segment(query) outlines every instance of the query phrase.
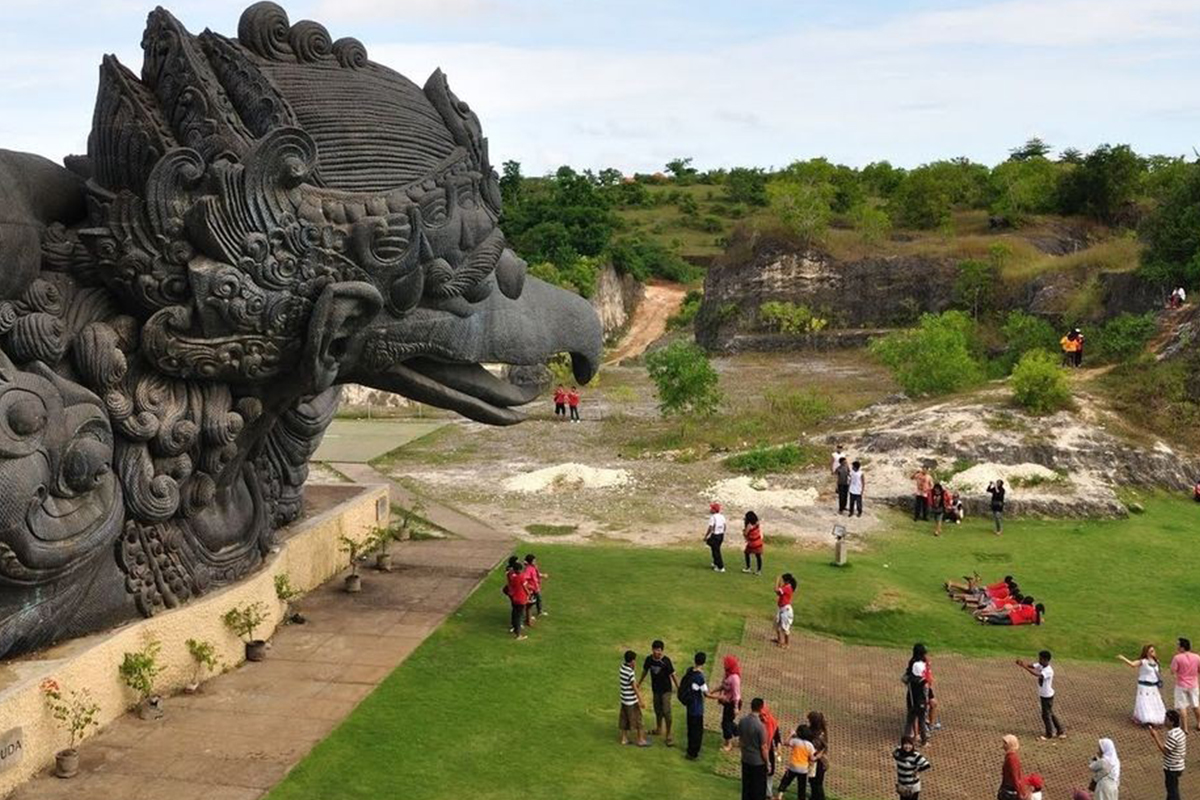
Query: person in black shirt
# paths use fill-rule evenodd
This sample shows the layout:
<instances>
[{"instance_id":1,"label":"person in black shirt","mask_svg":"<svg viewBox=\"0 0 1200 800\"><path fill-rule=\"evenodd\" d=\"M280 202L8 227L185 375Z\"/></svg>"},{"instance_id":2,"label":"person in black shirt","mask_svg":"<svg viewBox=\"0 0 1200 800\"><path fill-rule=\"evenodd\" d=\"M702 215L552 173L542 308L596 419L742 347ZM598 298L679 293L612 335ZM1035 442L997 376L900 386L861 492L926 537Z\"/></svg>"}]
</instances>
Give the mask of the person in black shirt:
<instances>
[{"instance_id":1,"label":"person in black shirt","mask_svg":"<svg viewBox=\"0 0 1200 800\"><path fill-rule=\"evenodd\" d=\"M1004 505L1006 492L1003 480L998 480L988 484L987 491L991 496L991 502L990 506L995 526L995 534L998 536L1002 534Z\"/></svg>"},{"instance_id":2,"label":"person in black shirt","mask_svg":"<svg viewBox=\"0 0 1200 800\"><path fill-rule=\"evenodd\" d=\"M664 642L656 639L652 644L652 653L644 659L642 675L639 680L639 687L644 681L648 673L651 677L651 684L653 700L653 707L656 718L656 735L665 735L665 744L673 747L672 728L672 702L673 696L678 687L678 681L671 659L664 655Z\"/></svg>"}]
</instances>

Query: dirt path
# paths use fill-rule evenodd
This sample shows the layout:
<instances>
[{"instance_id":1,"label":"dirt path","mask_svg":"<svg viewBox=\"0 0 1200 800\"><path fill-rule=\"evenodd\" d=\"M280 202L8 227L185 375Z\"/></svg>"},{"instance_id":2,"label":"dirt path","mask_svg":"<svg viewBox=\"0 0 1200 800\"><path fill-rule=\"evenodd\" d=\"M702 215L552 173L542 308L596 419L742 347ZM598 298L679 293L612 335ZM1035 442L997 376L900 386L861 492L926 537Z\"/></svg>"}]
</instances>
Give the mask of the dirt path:
<instances>
[{"instance_id":1,"label":"dirt path","mask_svg":"<svg viewBox=\"0 0 1200 800\"><path fill-rule=\"evenodd\" d=\"M663 282L653 282L646 285L643 299L636 309L627 333L606 360L606 364L614 364L626 359L635 357L643 353L651 344L665 333L668 317L677 312L682 304L686 293L685 287L679 284Z\"/></svg>"}]
</instances>

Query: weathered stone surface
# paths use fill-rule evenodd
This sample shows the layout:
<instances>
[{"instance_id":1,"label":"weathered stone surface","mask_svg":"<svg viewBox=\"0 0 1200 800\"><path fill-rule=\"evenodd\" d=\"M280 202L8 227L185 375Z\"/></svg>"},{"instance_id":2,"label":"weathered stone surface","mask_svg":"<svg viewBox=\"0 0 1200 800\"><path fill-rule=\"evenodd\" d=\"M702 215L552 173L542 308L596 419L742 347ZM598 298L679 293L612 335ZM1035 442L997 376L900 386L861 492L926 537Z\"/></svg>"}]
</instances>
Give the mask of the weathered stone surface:
<instances>
[{"instance_id":1,"label":"weathered stone surface","mask_svg":"<svg viewBox=\"0 0 1200 800\"><path fill-rule=\"evenodd\" d=\"M308 458L337 408L339 383L356 383L447 408L487 423L512 424L534 393L494 377L480 363L535 364L558 352L571 352L577 379L590 379L600 355L601 325L587 301L530 278L499 228L500 194L479 120L436 70L423 87L370 60L358 40L333 37L315 21L291 23L281 6L262 1L244 11L234 39L207 30L194 36L161 7L148 16L140 76L111 56L104 57L87 154L67 159L68 170L32 155L1 151L0 306L0 657L179 604L244 576L259 565L276 528L299 514Z\"/></svg>"}]
</instances>

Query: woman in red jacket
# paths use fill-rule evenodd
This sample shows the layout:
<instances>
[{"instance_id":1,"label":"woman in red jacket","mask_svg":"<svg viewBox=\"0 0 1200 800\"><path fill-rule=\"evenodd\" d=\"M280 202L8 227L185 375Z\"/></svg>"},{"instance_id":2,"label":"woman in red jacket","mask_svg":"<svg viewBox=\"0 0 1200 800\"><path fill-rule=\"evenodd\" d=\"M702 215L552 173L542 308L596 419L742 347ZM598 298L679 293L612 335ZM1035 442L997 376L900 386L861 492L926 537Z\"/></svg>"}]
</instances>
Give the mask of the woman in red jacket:
<instances>
[{"instance_id":1,"label":"woman in red jacket","mask_svg":"<svg viewBox=\"0 0 1200 800\"><path fill-rule=\"evenodd\" d=\"M998 800L1025 800L1028 795L1028 789L1023 774L1018 752L1020 744L1016 736L1010 734L1003 737L1003 743L1005 754L1002 770L1002 781L997 796Z\"/></svg>"},{"instance_id":2,"label":"woman in red jacket","mask_svg":"<svg viewBox=\"0 0 1200 800\"><path fill-rule=\"evenodd\" d=\"M748 511L744 517L744 529L743 534L745 541L744 555L745 563L744 573L761 574L763 563L763 538L759 519L754 511ZM752 572L750 564L752 554L756 560L756 567Z\"/></svg>"}]
</instances>

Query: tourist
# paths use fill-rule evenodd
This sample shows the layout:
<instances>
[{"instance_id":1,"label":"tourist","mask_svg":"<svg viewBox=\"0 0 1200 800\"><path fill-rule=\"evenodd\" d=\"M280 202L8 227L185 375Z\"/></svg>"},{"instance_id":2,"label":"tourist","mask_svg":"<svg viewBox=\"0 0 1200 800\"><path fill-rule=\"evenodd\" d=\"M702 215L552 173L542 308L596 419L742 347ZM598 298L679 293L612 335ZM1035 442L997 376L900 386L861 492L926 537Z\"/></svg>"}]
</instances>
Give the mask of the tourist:
<instances>
[{"instance_id":1,"label":"tourist","mask_svg":"<svg viewBox=\"0 0 1200 800\"><path fill-rule=\"evenodd\" d=\"M1182 728L1186 731L1188 726L1188 709L1191 708L1195 717L1195 730L1200 731L1200 685L1197 680L1200 673L1200 657L1191 651L1191 643L1189 639L1180 637L1178 641L1177 654L1173 657L1170 667L1174 680L1174 698L1175 708L1180 712Z\"/></svg>"},{"instance_id":2,"label":"tourist","mask_svg":"<svg viewBox=\"0 0 1200 800\"><path fill-rule=\"evenodd\" d=\"M926 685L926 699L927 711L926 718L928 730L932 731L937 730L941 730L943 726L938 717L938 702L935 696L933 682L934 684L932 669L927 652L924 659L925 666L923 678Z\"/></svg>"},{"instance_id":3,"label":"tourist","mask_svg":"<svg viewBox=\"0 0 1200 800\"><path fill-rule=\"evenodd\" d=\"M949 514L948 519L956 524L961 524L965 519L965 507L960 493L954 493L952 496L952 502Z\"/></svg>"},{"instance_id":4,"label":"tourist","mask_svg":"<svg viewBox=\"0 0 1200 800\"><path fill-rule=\"evenodd\" d=\"M1062 366L1070 367L1074 365L1074 356L1077 345L1075 334L1072 330L1060 339L1060 344L1063 354Z\"/></svg>"},{"instance_id":5,"label":"tourist","mask_svg":"<svg viewBox=\"0 0 1200 800\"><path fill-rule=\"evenodd\" d=\"M845 456L839 458L838 464L834 471L838 500L838 514L846 513L849 503L850 475L850 467Z\"/></svg>"},{"instance_id":6,"label":"tourist","mask_svg":"<svg viewBox=\"0 0 1200 800\"><path fill-rule=\"evenodd\" d=\"M1006 492L1003 480L997 479L996 481L989 483L986 490L991 495L990 507L994 523L994 531L997 536L1002 535L1003 529L1003 516Z\"/></svg>"},{"instance_id":7,"label":"tourist","mask_svg":"<svg viewBox=\"0 0 1200 800\"><path fill-rule=\"evenodd\" d=\"M1163 683L1154 645L1146 644L1142 649L1138 659L1132 660L1118 654L1118 659L1138 671L1133 719L1137 724L1145 726L1158 726L1163 724L1165 719L1165 709L1160 690Z\"/></svg>"},{"instance_id":8,"label":"tourist","mask_svg":"<svg viewBox=\"0 0 1200 800\"><path fill-rule=\"evenodd\" d=\"M764 703L763 698L753 698L751 705L751 713L745 715L737 722L736 731L740 742L742 774L742 800L765 800L767 787L768 742L765 727L760 716Z\"/></svg>"},{"instance_id":9,"label":"tourist","mask_svg":"<svg viewBox=\"0 0 1200 800\"><path fill-rule=\"evenodd\" d=\"M715 697L710 692L702 670L706 662L706 654L698 651L694 656L693 665L688 668L680 682L679 700L684 704L686 711L687 750L686 757L691 760L698 758L702 745L704 729L704 699Z\"/></svg>"},{"instance_id":10,"label":"tourist","mask_svg":"<svg viewBox=\"0 0 1200 800\"><path fill-rule=\"evenodd\" d=\"M921 773L931 768L930 762L916 748L913 738L906 735L900 739L900 745L893 753L897 776L896 788L898 797L904 800L918 800L921 789Z\"/></svg>"},{"instance_id":11,"label":"tourist","mask_svg":"<svg viewBox=\"0 0 1200 800\"><path fill-rule=\"evenodd\" d=\"M936 523L934 533L935 537L941 535L943 523L951 509L952 503L950 495L940 482L934 484L931 490L929 503Z\"/></svg>"},{"instance_id":12,"label":"tourist","mask_svg":"<svg viewBox=\"0 0 1200 800\"><path fill-rule=\"evenodd\" d=\"M548 574L541 572L534 554L526 554L525 559L525 565L523 571L530 587L529 601L525 608L525 622L528 627L533 625L533 613L536 609L536 617L539 618L548 612L544 611L542 602L541 585L542 579L547 578Z\"/></svg>"},{"instance_id":13,"label":"tourist","mask_svg":"<svg viewBox=\"0 0 1200 800\"><path fill-rule=\"evenodd\" d=\"M619 671L620 701L619 728L621 745L629 744L628 735L632 730L635 734L637 747L646 747L650 745L646 738L643 728L641 711L645 706L635 679L635 669L636 653L628 649L624 655L624 659Z\"/></svg>"},{"instance_id":14,"label":"tourist","mask_svg":"<svg viewBox=\"0 0 1200 800\"><path fill-rule=\"evenodd\" d=\"M848 516L855 516L855 509L857 509L857 516L861 518L863 511L863 497L865 490L865 477L860 462L856 460L852 463L850 472L848 489L849 497Z\"/></svg>"},{"instance_id":15,"label":"tourist","mask_svg":"<svg viewBox=\"0 0 1200 800\"><path fill-rule=\"evenodd\" d=\"M806 800L809 776L815 768L817 749L813 742L814 734L810 725L799 724L789 740L789 760L787 768L775 796L776 800L782 800L788 788L793 782L797 782L797 797L801 800Z\"/></svg>"},{"instance_id":16,"label":"tourist","mask_svg":"<svg viewBox=\"0 0 1200 800\"><path fill-rule=\"evenodd\" d=\"M1091 775L1089 789L1092 793L1093 800L1119 800L1120 764L1115 745L1110 738L1101 738L1097 754L1089 763L1089 768Z\"/></svg>"},{"instance_id":17,"label":"tourist","mask_svg":"<svg viewBox=\"0 0 1200 800\"><path fill-rule=\"evenodd\" d=\"M1198 480L1195 485L1193 491L1193 501L1200 503L1200 480Z\"/></svg>"},{"instance_id":18,"label":"tourist","mask_svg":"<svg viewBox=\"0 0 1200 800\"><path fill-rule=\"evenodd\" d=\"M1018 753L1020 746L1018 738L1010 734L1003 737L1003 745L1005 753L1002 769L1002 779L996 800L1027 800L1028 789L1023 778L1021 763Z\"/></svg>"},{"instance_id":19,"label":"tourist","mask_svg":"<svg viewBox=\"0 0 1200 800\"><path fill-rule=\"evenodd\" d=\"M580 422L579 408L581 399L579 388L573 385L566 397L569 408L571 422Z\"/></svg>"},{"instance_id":20,"label":"tourist","mask_svg":"<svg viewBox=\"0 0 1200 800\"><path fill-rule=\"evenodd\" d=\"M747 511L744 517L744 525L743 534L745 542L744 552L745 566L742 572L757 575L761 574L763 561L763 551L764 541L758 516L752 511ZM750 564L752 554L756 561L756 567L752 572Z\"/></svg>"},{"instance_id":21,"label":"tourist","mask_svg":"<svg viewBox=\"0 0 1200 800\"><path fill-rule=\"evenodd\" d=\"M733 739L736 734L735 718L742 705L740 664L735 656L724 656L723 663L724 677L714 697L720 705L722 710L722 717L721 726L724 743L722 749L726 752L732 751Z\"/></svg>"},{"instance_id":22,"label":"tourist","mask_svg":"<svg viewBox=\"0 0 1200 800\"><path fill-rule=\"evenodd\" d=\"M816 770L814 774L810 769L809 786L811 793L811 800L826 800L824 785L825 777L828 770L829 737L826 718L821 711L809 711L806 717L811 735L809 739L816 750Z\"/></svg>"},{"instance_id":23,"label":"tourist","mask_svg":"<svg viewBox=\"0 0 1200 800\"><path fill-rule=\"evenodd\" d=\"M1085 337L1081 332L1079 328L1075 328L1072 332L1075 338L1075 347L1073 353L1073 366L1077 368L1081 367L1083 358Z\"/></svg>"},{"instance_id":24,"label":"tourist","mask_svg":"<svg viewBox=\"0 0 1200 800\"><path fill-rule=\"evenodd\" d=\"M1054 669L1051 665L1052 655L1049 650L1041 650L1038 655L1038 662L1032 665L1020 659L1016 660L1017 665L1031 674L1037 679L1041 714L1045 730L1044 735L1038 737L1039 741L1051 740L1055 738L1065 738L1065 730L1053 710L1055 696L1054 681L1055 674Z\"/></svg>"},{"instance_id":25,"label":"tourist","mask_svg":"<svg viewBox=\"0 0 1200 800\"><path fill-rule=\"evenodd\" d=\"M1163 766L1166 791L1166 800L1180 800L1179 785L1182 773L1185 768L1186 744L1186 736L1181 724L1181 715L1176 709L1166 711L1166 723L1167 731L1164 738L1154 726L1147 728L1154 743L1163 755Z\"/></svg>"},{"instance_id":26,"label":"tourist","mask_svg":"<svg viewBox=\"0 0 1200 800\"><path fill-rule=\"evenodd\" d=\"M531 589L524 567L516 556L511 556L508 562L506 570L506 583L503 589L504 593L509 597L511 606L510 630L518 641L528 639L523 630L523 625Z\"/></svg>"},{"instance_id":27,"label":"tourist","mask_svg":"<svg viewBox=\"0 0 1200 800\"><path fill-rule=\"evenodd\" d=\"M671 703L673 694L678 687L678 681L671 659L664 654L664 641L655 639L652 643L652 653L644 660L642 673L638 683L639 689L648 674L651 678L652 702L656 723L655 735L665 736L665 744L673 747L672 728L672 712Z\"/></svg>"},{"instance_id":28,"label":"tourist","mask_svg":"<svg viewBox=\"0 0 1200 800\"><path fill-rule=\"evenodd\" d=\"M1041 626L1046 609L1043 603L1034 603L1034 598L1027 596L1018 605L981 618L981 622L985 624L1018 626L1031 624Z\"/></svg>"},{"instance_id":29,"label":"tourist","mask_svg":"<svg viewBox=\"0 0 1200 800\"><path fill-rule=\"evenodd\" d=\"M913 644L911 657L904 674L904 680L906 688L906 705L907 713L903 736L915 738L919 736L920 743L923 747L928 742L928 733L926 713L928 696L925 678L927 649L923 643Z\"/></svg>"},{"instance_id":30,"label":"tourist","mask_svg":"<svg viewBox=\"0 0 1200 800\"><path fill-rule=\"evenodd\" d=\"M911 476L915 482L914 505L914 521L928 521L929 495L933 488L933 480L926 467L922 465L918 471Z\"/></svg>"},{"instance_id":31,"label":"tourist","mask_svg":"<svg viewBox=\"0 0 1200 800\"><path fill-rule=\"evenodd\" d=\"M1025 781L1026 791L1028 795L1027 800L1043 800L1044 780L1040 774L1033 773L1025 777Z\"/></svg>"},{"instance_id":32,"label":"tourist","mask_svg":"<svg viewBox=\"0 0 1200 800\"><path fill-rule=\"evenodd\" d=\"M559 384L555 389L553 397L556 417L565 417L567 413L567 391L563 385Z\"/></svg>"},{"instance_id":33,"label":"tourist","mask_svg":"<svg viewBox=\"0 0 1200 800\"><path fill-rule=\"evenodd\" d=\"M712 560L712 569L721 573L725 572L724 563L721 550L727 525L726 517L721 513L721 504L713 501L710 505L710 517L703 541L710 547Z\"/></svg>"},{"instance_id":34,"label":"tourist","mask_svg":"<svg viewBox=\"0 0 1200 800\"><path fill-rule=\"evenodd\" d=\"M778 747L782 743L778 721L764 702L759 715L764 727L768 744L768 758L765 797L766 800L773 796L773 779L776 772L777 751Z\"/></svg>"},{"instance_id":35,"label":"tourist","mask_svg":"<svg viewBox=\"0 0 1200 800\"><path fill-rule=\"evenodd\" d=\"M833 453L831 455L831 472L836 472L837 468L845 456L842 445L839 443L835 445Z\"/></svg>"},{"instance_id":36,"label":"tourist","mask_svg":"<svg viewBox=\"0 0 1200 800\"><path fill-rule=\"evenodd\" d=\"M776 636L772 641L779 647L786 649L790 643L790 632L794 619L794 612L792 604L795 591L798 585L796 578L790 573L785 573L776 580L775 591L777 598L777 604L775 624Z\"/></svg>"}]
</instances>

